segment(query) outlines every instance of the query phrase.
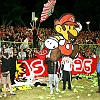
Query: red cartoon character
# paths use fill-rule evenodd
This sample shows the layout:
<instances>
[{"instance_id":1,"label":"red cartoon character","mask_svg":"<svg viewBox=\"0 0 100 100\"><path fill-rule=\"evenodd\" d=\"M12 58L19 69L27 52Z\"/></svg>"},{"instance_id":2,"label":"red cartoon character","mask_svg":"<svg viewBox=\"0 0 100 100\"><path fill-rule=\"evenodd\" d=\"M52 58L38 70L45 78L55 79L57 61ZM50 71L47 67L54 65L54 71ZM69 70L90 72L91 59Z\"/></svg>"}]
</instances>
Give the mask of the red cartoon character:
<instances>
[{"instance_id":1,"label":"red cartoon character","mask_svg":"<svg viewBox=\"0 0 100 100\"><path fill-rule=\"evenodd\" d=\"M54 21L55 27L55 31L60 34L61 37L62 35L63 39L59 38L59 49L60 49L62 54L65 55L66 55L70 56L74 58L77 57L78 53L78 44L74 44L74 42L73 42L75 38L76 37L77 37L82 28L81 24L78 22L76 22L75 17L74 18L73 14L69 14L71 13L67 14L64 14L63 17L62 15L60 19ZM57 38L60 36L56 37Z\"/></svg>"}]
</instances>

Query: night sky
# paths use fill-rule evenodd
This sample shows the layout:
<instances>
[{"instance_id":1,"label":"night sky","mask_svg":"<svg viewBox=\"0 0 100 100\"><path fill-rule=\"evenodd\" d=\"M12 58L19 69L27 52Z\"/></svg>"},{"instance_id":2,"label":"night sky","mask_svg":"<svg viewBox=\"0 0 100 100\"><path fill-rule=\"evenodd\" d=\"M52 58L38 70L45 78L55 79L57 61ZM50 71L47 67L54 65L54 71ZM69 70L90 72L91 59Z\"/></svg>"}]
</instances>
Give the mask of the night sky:
<instances>
[{"instance_id":1,"label":"night sky","mask_svg":"<svg viewBox=\"0 0 100 100\"><path fill-rule=\"evenodd\" d=\"M26 11L28 11L35 10L35 6L36 0L22 0L21 3L22 6L24 6Z\"/></svg>"},{"instance_id":2,"label":"night sky","mask_svg":"<svg viewBox=\"0 0 100 100\"><path fill-rule=\"evenodd\" d=\"M24 6L26 11L35 11L36 9L35 8L36 0L22 0L21 3L22 6ZM72 7L74 3L75 0L56 0L56 5L54 6L59 5L64 5L70 9L72 9ZM47 0L47 1L48 1L49 0ZM46 3L46 2L45 1L45 3Z\"/></svg>"},{"instance_id":3,"label":"night sky","mask_svg":"<svg viewBox=\"0 0 100 100\"><path fill-rule=\"evenodd\" d=\"M91 22L90 27L94 30L98 30L99 26L100 28L99 22L100 18L100 14L98 13L100 9L100 7L98 5L100 2L99 0L88 0L90 1L86 0L78 0L76 1L80 1L79 4L81 5L77 6L79 5L76 6L76 2L75 2L76 0L56 0L55 8L59 6L64 8L65 7L66 7L66 11L63 12L66 13L73 13L75 15L76 19L77 19L82 22L83 25L86 30L86 21L90 20ZM32 12L36 12L35 16L36 14L36 17L40 18L39 17L40 15L39 14L40 14L43 12L42 11L44 3L47 3L48 1L49 0L44 0L43 6L42 3L41 5L42 7L40 7L41 11L41 12L38 12L38 14L37 13L35 6L36 6L37 2L37 0L21 0L21 5L25 7L25 11L23 12L22 17L21 15L23 21L24 21L28 26L31 21L32 16ZM95 25L95 22L97 18L98 20L97 24ZM51 17L52 20L53 16L52 16L48 18L49 19L47 20L48 22ZM55 11L58 11L57 15L58 13L59 15L59 11L58 10ZM58 17L62 15L62 12ZM46 23L44 20L43 26L44 24L45 23ZM73 8L75 8L76 7L75 11ZM39 1L42 2L42 0ZM94 15L95 13L96 15L96 16ZM39 23L39 21L36 22ZM95 26L97 25L98 23L98 26ZM98 6L95 6L96 5ZM88 12L90 13L87 13Z\"/></svg>"},{"instance_id":4,"label":"night sky","mask_svg":"<svg viewBox=\"0 0 100 100\"><path fill-rule=\"evenodd\" d=\"M86 29L88 27L86 26L86 21L90 21L91 23L90 23L90 27L92 30L100 30L100 0L56 0L56 4L55 4L54 12L52 13L52 16L49 17L49 18L46 19L46 21L44 21L41 23L41 27L51 27L52 26L53 27L54 26L53 23L54 23L54 20L60 18L64 13L72 13L74 15L77 21L80 21L80 23L82 23L83 26L85 27L83 29ZM0 3L1 5L0 5L0 8L1 10L0 10L0 18L1 20L0 21L1 24L3 23L3 24L8 24L10 21L13 20L13 22L10 24L15 25L15 26L19 24L23 26L30 26L30 22L32 22L32 12L35 12L35 16L38 17L38 20L37 20L37 25L40 24L40 18L41 18L41 14L43 10L44 4L48 2L48 0L0 0ZM6 19L6 17L9 19L5 20ZM5 19L4 19L4 16L5 16ZM2 20L5 20L5 21L2 21ZM13 5L13 3L15 4Z\"/></svg>"},{"instance_id":5,"label":"night sky","mask_svg":"<svg viewBox=\"0 0 100 100\"><path fill-rule=\"evenodd\" d=\"M21 0L21 5L25 7L25 10L23 14L22 15L22 20L25 21L25 17L27 20L28 18L31 23L32 12L35 12L36 10L35 6L37 1L35 0ZM55 6L60 5L58 6L62 5L68 7L66 8L72 10L74 8L72 8L75 0L56 0L56 2ZM45 3L46 3L49 1L47 0ZM44 4L43 3L43 5L44 5Z\"/></svg>"}]
</instances>

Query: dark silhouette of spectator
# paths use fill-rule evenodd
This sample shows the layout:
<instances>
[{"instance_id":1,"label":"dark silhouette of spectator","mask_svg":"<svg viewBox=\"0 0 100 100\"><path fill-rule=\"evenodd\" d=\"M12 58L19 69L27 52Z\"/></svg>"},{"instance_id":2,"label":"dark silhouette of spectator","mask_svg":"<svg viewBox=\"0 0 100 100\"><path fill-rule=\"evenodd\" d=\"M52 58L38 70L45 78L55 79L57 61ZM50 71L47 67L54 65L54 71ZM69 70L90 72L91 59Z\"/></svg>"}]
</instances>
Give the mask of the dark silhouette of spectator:
<instances>
[{"instance_id":1,"label":"dark silhouette of spectator","mask_svg":"<svg viewBox=\"0 0 100 100\"><path fill-rule=\"evenodd\" d=\"M17 56L12 53L11 58L11 63L10 67L11 65L10 70L10 77L11 83L12 85L16 83L14 82L15 76L16 68L16 64Z\"/></svg>"},{"instance_id":2,"label":"dark silhouette of spectator","mask_svg":"<svg viewBox=\"0 0 100 100\"><path fill-rule=\"evenodd\" d=\"M33 46L34 48L38 48L38 39L39 41L37 34L37 30L35 28L33 31Z\"/></svg>"}]
</instances>

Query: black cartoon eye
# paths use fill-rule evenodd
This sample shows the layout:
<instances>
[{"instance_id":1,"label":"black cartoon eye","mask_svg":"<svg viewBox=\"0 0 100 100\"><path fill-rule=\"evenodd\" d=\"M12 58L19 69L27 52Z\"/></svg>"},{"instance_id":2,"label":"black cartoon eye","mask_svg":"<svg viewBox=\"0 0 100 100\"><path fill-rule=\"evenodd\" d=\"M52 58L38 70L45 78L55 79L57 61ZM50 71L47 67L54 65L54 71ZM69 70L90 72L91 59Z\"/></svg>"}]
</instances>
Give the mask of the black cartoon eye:
<instances>
[{"instance_id":1,"label":"black cartoon eye","mask_svg":"<svg viewBox=\"0 0 100 100\"><path fill-rule=\"evenodd\" d=\"M75 30L75 27L73 27L73 30Z\"/></svg>"},{"instance_id":2,"label":"black cartoon eye","mask_svg":"<svg viewBox=\"0 0 100 100\"><path fill-rule=\"evenodd\" d=\"M70 25L69 27L69 31L71 29Z\"/></svg>"}]
</instances>

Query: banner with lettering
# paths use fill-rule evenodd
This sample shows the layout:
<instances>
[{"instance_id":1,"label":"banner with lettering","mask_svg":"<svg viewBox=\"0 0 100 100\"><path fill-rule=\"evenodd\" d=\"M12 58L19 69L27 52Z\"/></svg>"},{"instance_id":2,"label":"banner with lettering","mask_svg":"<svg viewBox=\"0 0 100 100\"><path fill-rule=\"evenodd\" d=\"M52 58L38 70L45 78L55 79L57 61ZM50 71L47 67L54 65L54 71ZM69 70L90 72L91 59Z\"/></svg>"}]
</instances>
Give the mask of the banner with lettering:
<instances>
[{"instance_id":1,"label":"banner with lettering","mask_svg":"<svg viewBox=\"0 0 100 100\"><path fill-rule=\"evenodd\" d=\"M27 60L18 60L17 63L19 63L23 64L24 68L25 68L25 72L26 76L34 75L35 76L48 76L47 67L48 67L47 64L44 64L44 58L43 56L43 60L38 58L34 58ZM82 57L79 57L73 60L74 64L72 67L72 75L81 74L87 74L88 75L94 73L96 69L97 63L97 58L92 58L88 59L90 58L85 58L81 56ZM61 64L62 57L61 59L60 57L59 62Z\"/></svg>"}]
</instances>

